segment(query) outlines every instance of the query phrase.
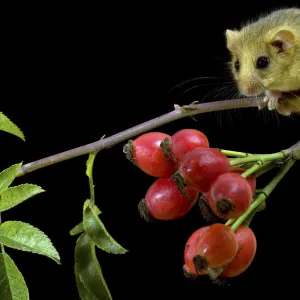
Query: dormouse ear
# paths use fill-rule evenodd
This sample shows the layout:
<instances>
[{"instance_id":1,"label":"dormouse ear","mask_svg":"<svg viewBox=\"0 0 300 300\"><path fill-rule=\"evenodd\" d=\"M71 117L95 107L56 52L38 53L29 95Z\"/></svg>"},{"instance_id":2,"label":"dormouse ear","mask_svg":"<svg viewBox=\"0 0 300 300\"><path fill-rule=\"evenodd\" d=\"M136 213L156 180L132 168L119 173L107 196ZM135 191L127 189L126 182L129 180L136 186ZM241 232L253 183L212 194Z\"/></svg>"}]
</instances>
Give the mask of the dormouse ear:
<instances>
[{"instance_id":1,"label":"dormouse ear","mask_svg":"<svg viewBox=\"0 0 300 300\"><path fill-rule=\"evenodd\" d=\"M233 30L231 30L227 29L225 33L226 39L227 47L231 52L235 47L235 46L237 43L240 35L239 31Z\"/></svg>"},{"instance_id":2,"label":"dormouse ear","mask_svg":"<svg viewBox=\"0 0 300 300\"><path fill-rule=\"evenodd\" d=\"M294 46L295 42L295 38L294 33L288 30L280 30L278 31L277 31L271 40L271 45L276 48L278 49L278 53L280 53L286 51Z\"/></svg>"}]
</instances>

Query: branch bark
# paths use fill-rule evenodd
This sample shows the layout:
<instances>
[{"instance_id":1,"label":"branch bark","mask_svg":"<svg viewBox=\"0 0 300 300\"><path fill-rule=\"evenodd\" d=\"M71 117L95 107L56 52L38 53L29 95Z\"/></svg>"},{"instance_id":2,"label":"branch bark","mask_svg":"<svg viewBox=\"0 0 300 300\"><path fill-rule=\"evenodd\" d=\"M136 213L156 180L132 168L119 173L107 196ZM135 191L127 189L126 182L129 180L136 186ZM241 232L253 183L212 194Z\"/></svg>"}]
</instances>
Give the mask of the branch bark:
<instances>
[{"instance_id":1,"label":"branch bark","mask_svg":"<svg viewBox=\"0 0 300 300\"><path fill-rule=\"evenodd\" d=\"M110 148L119 143L168 123L187 117L209 112L242 108L257 107L263 98L255 97L251 98L219 101L199 104L189 105L181 107L177 105L174 106L174 110L161 116L145 122L121 132L111 136L89 144L66 151L23 165L18 174L17 177L19 177L34 171L69 159L88 154L95 151L99 151Z\"/></svg>"}]
</instances>

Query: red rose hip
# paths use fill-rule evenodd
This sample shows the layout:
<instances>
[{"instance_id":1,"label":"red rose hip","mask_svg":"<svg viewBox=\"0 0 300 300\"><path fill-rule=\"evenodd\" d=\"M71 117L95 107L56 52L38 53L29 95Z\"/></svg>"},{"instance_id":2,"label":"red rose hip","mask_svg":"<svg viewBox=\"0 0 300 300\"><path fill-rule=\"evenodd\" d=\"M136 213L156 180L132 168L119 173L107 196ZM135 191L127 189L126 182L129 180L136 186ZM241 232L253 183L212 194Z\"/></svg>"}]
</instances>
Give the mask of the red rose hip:
<instances>
[{"instance_id":1,"label":"red rose hip","mask_svg":"<svg viewBox=\"0 0 300 300\"><path fill-rule=\"evenodd\" d=\"M126 154L126 158L139 167L142 171L151 176L156 177L168 177L172 175L176 170L176 166L174 162L167 159L164 154L163 150L160 146L161 142L166 138L172 139L170 138L172 137L164 133L158 132L151 132L140 135L134 141L130 140L123 148L123 152Z\"/></svg>"},{"instance_id":2,"label":"red rose hip","mask_svg":"<svg viewBox=\"0 0 300 300\"><path fill-rule=\"evenodd\" d=\"M198 229L191 234L186 243L184 251L184 266L183 266L185 273L189 274L190 275L205 275L206 273L204 270L197 273L194 266L193 259L195 255L195 249L197 241L202 234L209 228L209 226L205 226Z\"/></svg>"},{"instance_id":3,"label":"red rose hip","mask_svg":"<svg viewBox=\"0 0 300 300\"><path fill-rule=\"evenodd\" d=\"M225 219L236 218L240 216L245 213L251 204L253 195L251 187L246 179L240 175L236 173L227 173L219 176L213 183L210 188L208 195L208 202L211 209L214 213L221 218Z\"/></svg>"},{"instance_id":4,"label":"red rose hip","mask_svg":"<svg viewBox=\"0 0 300 300\"><path fill-rule=\"evenodd\" d=\"M221 174L230 172L230 161L224 154L217 150L212 148L203 147L199 147L192 150L187 153L179 164L178 171L174 173L174 177L179 187L185 185L192 189L203 193L208 192L210 186L215 179Z\"/></svg>"},{"instance_id":5,"label":"red rose hip","mask_svg":"<svg viewBox=\"0 0 300 300\"><path fill-rule=\"evenodd\" d=\"M197 201L198 195L196 191L186 188L185 191L189 196L189 197L183 195L178 189L172 178L159 178L150 186L146 193L145 198L140 201L139 206L140 215L146 219L152 218L160 220L173 220L182 217L188 213Z\"/></svg>"},{"instance_id":6,"label":"red rose hip","mask_svg":"<svg viewBox=\"0 0 300 300\"><path fill-rule=\"evenodd\" d=\"M256 190L256 177L252 174L248 176L247 176L246 180L247 180L251 187L253 194ZM242 168L236 167L232 167L230 172L232 173L236 173L242 175L246 170Z\"/></svg>"},{"instance_id":7,"label":"red rose hip","mask_svg":"<svg viewBox=\"0 0 300 300\"><path fill-rule=\"evenodd\" d=\"M196 272L202 271L208 268L218 268L223 266L227 264L234 258L237 253L238 249L238 245L236 236L229 226L220 223L216 223L209 226L209 228L203 232L196 242L195 251L195 255L193 261L195 268Z\"/></svg>"},{"instance_id":8,"label":"red rose hip","mask_svg":"<svg viewBox=\"0 0 300 300\"><path fill-rule=\"evenodd\" d=\"M237 238L238 246L238 252L234 258L227 266L223 271L221 275L224 277L233 277L237 276L241 274L247 270L251 264L255 256L257 247L257 241L254 233L249 227L241 225L235 232Z\"/></svg>"},{"instance_id":9,"label":"red rose hip","mask_svg":"<svg viewBox=\"0 0 300 300\"><path fill-rule=\"evenodd\" d=\"M193 129L185 129L178 131L172 136L171 141L171 151L173 155L177 162L181 161L186 153L196 148L201 147L209 147L209 143L208 139L205 134L204 134L200 131Z\"/></svg>"}]
</instances>

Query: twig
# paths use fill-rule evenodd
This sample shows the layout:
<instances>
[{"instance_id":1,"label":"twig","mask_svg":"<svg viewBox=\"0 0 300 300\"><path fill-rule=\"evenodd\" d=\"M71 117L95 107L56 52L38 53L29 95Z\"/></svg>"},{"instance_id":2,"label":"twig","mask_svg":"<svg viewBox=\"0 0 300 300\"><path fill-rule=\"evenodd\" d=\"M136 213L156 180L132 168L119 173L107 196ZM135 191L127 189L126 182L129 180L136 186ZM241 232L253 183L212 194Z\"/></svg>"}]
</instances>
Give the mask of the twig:
<instances>
[{"instance_id":1,"label":"twig","mask_svg":"<svg viewBox=\"0 0 300 300\"><path fill-rule=\"evenodd\" d=\"M63 152L23 165L17 176L19 177L39 169L73 158L87 154L92 152L110 148L121 142L163 125L177 120L183 118L203 113L241 108L257 107L262 98L254 98L227 100L185 106L181 107L177 105L174 106L174 110L168 113L121 132L101 140Z\"/></svg>"}]
</instances>

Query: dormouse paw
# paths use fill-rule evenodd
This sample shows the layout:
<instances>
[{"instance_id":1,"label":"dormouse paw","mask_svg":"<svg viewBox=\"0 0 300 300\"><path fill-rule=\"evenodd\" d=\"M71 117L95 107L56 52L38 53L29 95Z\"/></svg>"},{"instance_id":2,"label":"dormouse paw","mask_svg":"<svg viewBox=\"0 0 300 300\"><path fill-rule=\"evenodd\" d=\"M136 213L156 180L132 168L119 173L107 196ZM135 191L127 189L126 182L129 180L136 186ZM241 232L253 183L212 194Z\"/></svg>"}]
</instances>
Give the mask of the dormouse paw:
<instances>
[{"instance_id":1,"label":"dormouse paw","mask_svg":"<svg viewBox=\"0 0 300 300\"><path fill-rule=\"evenodd\" d=\"M278 103L279 99L281 96L281 92L275 92L269 91L265 97L264 96L263 103L267 104L267 106L269 110L273 110L277 108Z\"/></svg>"},{"instance_id":2,"label":"dormouse paw","mask_svg":"<svg viewBox=\"0 0 300 300\"><path fill-rule=\"evenodd\" d=\"M273 110L276 109L279 98L277 97L270 97L270 98L267 104L269 110Z\"/></svg>"}]
</instances>

